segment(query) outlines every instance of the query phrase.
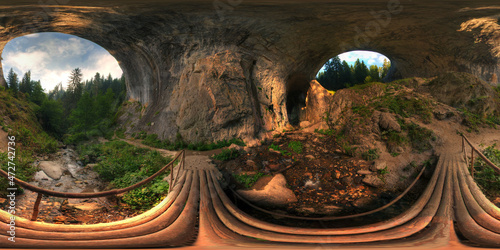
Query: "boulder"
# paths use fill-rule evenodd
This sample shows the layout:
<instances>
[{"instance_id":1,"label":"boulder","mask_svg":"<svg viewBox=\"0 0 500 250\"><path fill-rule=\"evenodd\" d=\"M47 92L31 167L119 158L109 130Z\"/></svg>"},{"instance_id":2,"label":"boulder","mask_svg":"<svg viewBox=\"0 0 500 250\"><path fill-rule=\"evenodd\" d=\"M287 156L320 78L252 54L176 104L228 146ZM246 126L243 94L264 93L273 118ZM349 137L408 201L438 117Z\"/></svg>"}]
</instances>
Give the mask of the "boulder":
<instances>
[{"instance_id":1,"label":"boulder","mask_svg":"<svg viewBox=\"0 0 500 250\"><path fill-rule=\"evenodd\" d=\"M52 178L47 175L44 171L39 171L35 173L34 177L33 177L35 181L39 182L44 181L49 181L53 180Z\"/></svg>"},{"instance_id":2,"label":"boulder","mask_svg":"<svg viewBox=\"0 0 500 250\"><path fill-rule=\"evenodd\" d=\"M318 81L314 80L310 82L310 86L307 92L306 105L306 119L309 123L300 124L301 127L306 127L312 123L316 123L322 121L325 114L328 110L333 99L333 95L326 90Z\"/></svg>"},{"instance_id":3,"label":"boulder","mask_svg":"<svg viewBox=\"0 0 500 250\"><path fill-rule=\"evenodd\" d=\"M364 175L372 175L370 174L374 173L369 170L361 170L357 171L357 174Z\"/></svg>"},{"instance_id":4,"label":"boulder","mask_svg":"<svg viewBox=\"0 0 500 250\"><path fill-rule=\"evenodd\" d=\"M394 116L393 114L382 112L380 115L379 124L380 128L384 130L392 130L397 132L401 132L401 127Z\"/></svg>"},{"instance_id":5,"label":"boulder","mask_svg":"<svg viewBox=\"0 0 500 250\"><path fill-rule=\"evenodd\" d=\"M386 168L387 167L387 163L385 161L379 160L375 160L373 164L370 168L370 170L374 172L379 172L377 171L382 170Z\"/></svg>"},{"instance_id":6,"label":"boulder","mask_svg":"<svg viewBox=\"0 0 500 250\"><path fill-rule=\"evenodd\" d=\"M65 169L63 165L59 162L55 161L42 161L41 163L40 161L39 167L46 175L53 179L58 180L60 179Z\"/></svg>"},{"instance_id":7,"label":"boulder","mask_svg":"<svg viewBox=\"0 0 500 250\"><path fill-rule=\"evenodd\" d=\"M298 201L293 191L286 187L286 181L285 177L281 174L276 174L272 179L262 190L237 190L238 193L251 202L261 206L274 207L284 207L291 203Z\"/></svg>"},{"instance_id":8,"label":"boulder","mask_svg":"<svg viewBox=\"0 0 500 250\"><path fill-rule=\"evenodd\" d=\"M361 181L364 183L368 185L376 188L380 188L380 187L384 186L385 183L377 176L373 175L368 175Z\"/></svg>"}]
</instances>

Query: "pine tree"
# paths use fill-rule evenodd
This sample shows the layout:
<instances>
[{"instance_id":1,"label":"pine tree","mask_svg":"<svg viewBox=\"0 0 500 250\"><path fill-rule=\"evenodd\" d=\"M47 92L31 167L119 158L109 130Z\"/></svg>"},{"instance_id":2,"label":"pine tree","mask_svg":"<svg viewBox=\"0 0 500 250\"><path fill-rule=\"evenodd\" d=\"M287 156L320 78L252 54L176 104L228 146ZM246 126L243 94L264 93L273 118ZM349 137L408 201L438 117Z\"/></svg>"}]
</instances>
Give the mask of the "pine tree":
<instances>
[{"instance_id":1,"label":"pine tree","mask_svg":"<svg viewBox=\"0 0 500 250\"><path fill-rule=\"evenodd\" d=\"M390 60L389 62L387 59L384 59L383 65L380 70L381 74L381 79L384 79L387 75L391 66Z\"/></svg>"},{"instance_id":2,"label":"pine tree","mask_svg":"<svg viewBox=\"0 0 500 250\"><path fill-rule=\"evenodd\" d=\"M375 65L371 65L369 69L369 75L371 79L372 82L380 82L381 78L380 77L379 67Z\"/></svg>"},{"instance_id":3,"label":"pine tree","mask_svg":"<svg viewBox=\"0 0 500 250\"><path fill-rule=\"evenodd\" d=\"M82 73L80 68L75 68L71 73L70 78L68 84L68 92L72 92L73 96L74 97L77 103L83 92Z\"/></svg>"},{"instance_id":4,"label":"pine tree","mask_svg":"<svg viewBox=\"0 0 500 250\"><path fill-rule=\"evenodd\" d=\"M331 90L336 90L342 88L342 83L340 80L340 73L342 65L340 61L340 58L338 56L329 60L324 66L325 68L323 73L319 75L317 79L321 83L324 88Z\"/></svg>"},{"instance_id":5,"label":"pine tree","mask_svg":"<svg viewBox=\"0 0 500 250\"><path fill-rule=\"evenodd\" d=\"M30 96L30 101L31 101L40 106L46 98L47 98L43 88L42 88L40 80L35 82L33 82L33 87L32 92Z\"/></svg>"},{"instance_id":6,"label":"pine tree","mask_svg":"<svg viewBox=\"0 0 500 250\"><path fill-rule=\"evenodd\" d=\"M354 65L354 69L353 73L354 77L354 84L360 84L364 83L365 79L368 75L368 69L365 64L364 61L360 61L358 57Z\"/></svg>"},{"instance_id":7,"label":"pine tree","mask_svg":"<svg viewBox=\"0 0 500 250\"><path fill-rule=\"evenodd\" d=\"M45 99L42 104L37 114L43 128L54 136L59 137L64 133L64 122L63 109L62 105L60 101L52 100Z\"/></svg>"},{"instance_id":8,"label":"pine tree","mask_svg":"<svg viewBox=\"0 0 500 250\"><path fill-rule=\"evenodd\" d=\"M19 89L19 84L18 75L14 72L12 68L11 68L9 72L7 81L8 87L12 92L15 97L17 97L17 93Z\"/></svg>"},{"instance_id":9,"label":"pine tree","mask_svg":"<svg viewBox=\"0 0 500 250\"><path fill-rule=\"evenodd\" d=\"M31 71L29 71L25 73L19 87L19 91L26 94L31 94L32 92L32 86L31 75Z\"/></svg>"},{"instance_id":10,"label":"pine tree","mask_svg":"<svg viewBox=\"0 0 500 250\"><path fill-rule=\"evenodd\" d=\"M94 100L87 91L81 97L77 104L77 108L71 111L70 120L72 124L71 131L74 132L82 132L86 133L97 121L96 116L96 112Z\"/></svg>"}]
</instances>

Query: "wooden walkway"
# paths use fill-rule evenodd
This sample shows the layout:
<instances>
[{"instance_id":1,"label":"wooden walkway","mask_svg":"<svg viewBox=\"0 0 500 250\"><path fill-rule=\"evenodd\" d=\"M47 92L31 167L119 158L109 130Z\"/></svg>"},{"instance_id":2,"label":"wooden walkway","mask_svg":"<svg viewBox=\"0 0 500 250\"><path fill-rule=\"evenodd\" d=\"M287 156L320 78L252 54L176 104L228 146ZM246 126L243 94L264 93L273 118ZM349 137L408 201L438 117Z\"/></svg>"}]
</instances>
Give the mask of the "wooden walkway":
<instances>
[{"instance_id":1,"label":"wooden walkway","mask_svg":"<svg viewBox=\"0 0 500 250\"><path fill-rule=\"evenodd\" d=\"M23 249L28 248L58 248L62 249L77 248L170 248L219 249L257 249L261 248L298 249L360 249L387 248L400 249L404 248L423 249L469 248L482 247L500 248L500 209L490 202L482 193L470 174L462 154L458 152L441 155L433 175L427 187L412 207L400 215L388 220L364 226L329 229L300 228L275 225L250 216L236 207L226 195L219 183L220 173L214 167L196 168L186 168L181 171L179 179L167 197L158 205L146 213L123 221L90 225L59 225L36 222L21 218L16 219L16 237L14 243L8 240L10 214L0 210L0 247L5 248ZM457 237L457 233L469 243L465 244Z\"/></svg>"}]
</instances>

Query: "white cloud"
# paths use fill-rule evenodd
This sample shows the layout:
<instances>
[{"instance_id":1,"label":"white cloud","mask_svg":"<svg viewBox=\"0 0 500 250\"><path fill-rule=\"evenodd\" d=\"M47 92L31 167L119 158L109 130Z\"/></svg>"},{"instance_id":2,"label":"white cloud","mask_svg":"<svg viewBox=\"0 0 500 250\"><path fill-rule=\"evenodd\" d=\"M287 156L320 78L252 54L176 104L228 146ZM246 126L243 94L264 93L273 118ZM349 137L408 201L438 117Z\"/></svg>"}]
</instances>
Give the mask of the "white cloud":
<instances>
[{"instance_id":1,"label":"white cloud","mask_svg":"<svg viewBox=\"0 0 500 250\"><path fill-rule=\"evenodd\" d=\"M350 64L353 64L358 58L362 61L365 61L366 65L371 65L375 64L379 66L383 64L384 59L390 60L388 58L381 54L376 52L370 51L354 50L356 51L352 51L340 54L339 57L342 60L344 60Z\"/></svg>"},{"instance_id":2,"label":"white cloud","mask_svg":"<svg viewBox=\"0 0 500 250\"><path fill-rule=\"evenodd\" d=\"M34 33L32 34L27 35L24 37L32 38L36 38L40 36L40 33Z\"/></svg>"},{"instance_id":3,"label":"white cloud","mask_svg":"<svg viewBox=\"0 0 500 250\"><path fill-rule=\"evenodd\" d=\"M34 68L45 67L47 61L49 57L48 54L42 51L32 51L30 52L8 53L2 57L4 57L3 64L11 67L20 71L25 72L29 70Z\"/></svg>"},{"instance_id":4,"label":"white cloud","mask_svg":"<svg viewBox=\"0 0 500 250\"><path fill-rule=\"evenodd\" d=\"M97 72L106 77L111 74L113 78L118 78L122 76L122 71L118 63L115 58L106 52L107 53L96 53L90 56L87 65L82 68L83 79L89 79L96 75L94 74Z\"/></svg>"},{"instance_id":5,"label":"white cloud","mask_svg":"<svg viewBox=\"0 0 500 250\"><path fill-rule=\"evenodd\" d=\"M122 76L122 71L115 59L105 50L99 46L87 40L65 34L57 33L38 33L14 39L6 45L2 56L4 60L2 64L5 77L11 67L20 76L31 69L33 80L41 80L42 85L47 91L51 90L58 84L62 82L63 86L66 87L70 74L73 69L78 67L82 69L83 79L86 80L92 77L98 72L105 76L111 73L114 78L118 78Z\"/></svg>"}]
</instances>

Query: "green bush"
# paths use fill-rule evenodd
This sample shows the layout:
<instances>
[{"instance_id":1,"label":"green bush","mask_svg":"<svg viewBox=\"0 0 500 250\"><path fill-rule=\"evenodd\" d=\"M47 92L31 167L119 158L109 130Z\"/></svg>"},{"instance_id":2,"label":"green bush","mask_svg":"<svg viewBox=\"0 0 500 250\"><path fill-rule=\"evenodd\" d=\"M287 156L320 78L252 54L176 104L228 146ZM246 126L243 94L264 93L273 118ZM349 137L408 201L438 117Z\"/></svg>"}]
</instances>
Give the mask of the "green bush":
<instances>
[{"instance_id":1,"label":"green bush","mask_svg":"<svg viewBox=\"0 0 500 250\"><path fill-rule=\"evenodd\" d=\"M301 154L303 150L303 146L301 142L297 141L293 141L288 144L288 148L295 152L295 153L300 154Z\"/></svg>"},{"instance_id":2,"label":"green bush","mask_svg":"<svg viewBox=\"0 0 500 250\"><path fill-rule=\"evenodd\" d=\"M378 153L378 149L370 149L363 153L362 154L362 158L367 161L372 161L378 159L380 157Z\"/></svg>"},{"instance_id":3,"label":"green bush","mask_svg":"<svg viewBox=\"0 0 500 250\"><path fill-rule=\"evenodd\" d=\"M85 164L92 163L97 163L94 169L100 176L103 179L110 182L114 188L125 188L143 180L155 173L167 164L171 159L163 157L159 152L133 146L123 141L113 141L103 144L85 144L77 147L82 160ZM170 172L166 171L165 173L157 177L149 184L129 192L123 196L123 201L136 209L148 209L161 199L165 192L168 191L168 184L162 180Z\"/></svg>"},{"instance_id":4,"label":"green bush","mask_svg":"<svg viewBox=\"0 0 500 250\"><path fill-rule=\"evenodd\" d=\"M240 152L238 150L234 149L223 149L221 153L213 156L212 158L216 160L225 161L235 159L240 156Z\"/></svg>"},{"instance_id":5,"label":"green bush","mask_svg":"<svg viewBox=\"0 0 500 250\"><path fill-rule=\"evenodd\" d=\"M176 139L172 144L168 139L162 140L158 139L158 135L154 134L150 134L145 136L144 137L143 144L147 145L152 147L165 149L170 150L177 150L186 149L198 151L208 151L222 148L230 146L231 144L235 144L241 146L245 146L245 143L240 139L235 139L218 141L214 143L189 143L185 142L180 134L177 134ZM143 135L140 135L141 138Z\"/></svg>"},{"instance_id":6,"label":"green bush","mask_svg":"<svg viewBox=\"0 0 500 250\"><path fill-rule=\"evenodd\" d=\"M380 110L387 109L394 113L406 118L414 116L419 116L424 123L430 123L432 119L432 113L433 109L432 104L429 100L421 99L414 97L408 98L406 95L402 94L394 96L393 94L388 94L388 93L378 99L374 104L376 108Z\"/></svg>"},{"instance_id":7,"label":"green bush","mask_svg":"<svg viewBox=\"0 0 500 250\"><path fill-rule=\"evenodd\" d=\"M420 152L421 152L432 149L433 148L431 142L436 140L436 138L434 134L431 130L424 128L423 128L418 125L414 123L411 123L405 126L408 131L408 134L409 140L412 146L412 148Z\"/></svg>"},{"instance_id":8,"label":"green bush","mask_svg":"<svg viewBox=\"0 0 500 250\"><path fill-rule=\"evenodd\" d=\"M266 175L260 172L258 174L252 175L243 174L239 175L233 174L233 176L237 182L241 184L245 187L248 188L252 187L259 178L266 176Z\"/></svg>"},{"instance_id":9,"label":"green bush","mask_svg":"<svg viewBox=\"0 0 500 250\"><path fill-rule=\"evenodd\" d=\"M315 131L313 132L328 136L333 136L334 134L334 130L330 129L325 129L327 130L321 129L315 129Z\"/></svg>"},{"instance_id":10,"label":"green bush","mask_svg":"<svg viewBox=\"0 0 500 250\"><path fill-rule=\"evenodd\" d=\"M492 196L498 196L500 193L500 175L498 174L488 165L480 158L475 158L477 159L474 165L475 171L474 178L479 185L485 190L487 195ZM497 166L500 166L500 151L495 148L497 144L493 144L493 145L486 148L483 153L491 162Z\"/></svg>"}]
</instances>

